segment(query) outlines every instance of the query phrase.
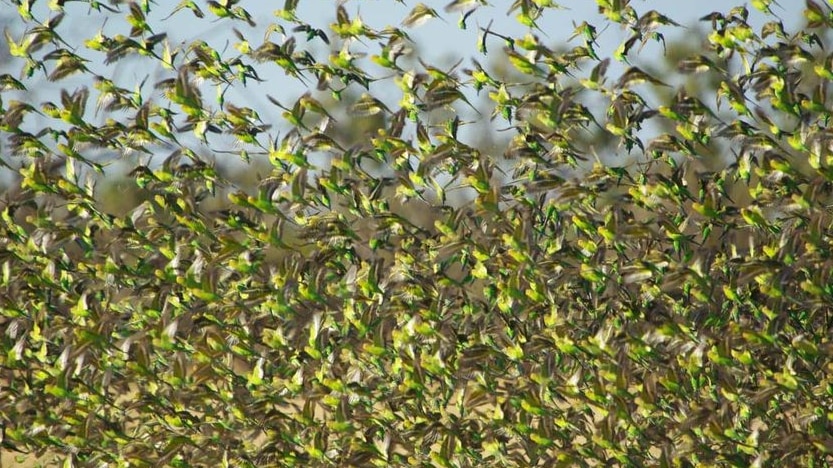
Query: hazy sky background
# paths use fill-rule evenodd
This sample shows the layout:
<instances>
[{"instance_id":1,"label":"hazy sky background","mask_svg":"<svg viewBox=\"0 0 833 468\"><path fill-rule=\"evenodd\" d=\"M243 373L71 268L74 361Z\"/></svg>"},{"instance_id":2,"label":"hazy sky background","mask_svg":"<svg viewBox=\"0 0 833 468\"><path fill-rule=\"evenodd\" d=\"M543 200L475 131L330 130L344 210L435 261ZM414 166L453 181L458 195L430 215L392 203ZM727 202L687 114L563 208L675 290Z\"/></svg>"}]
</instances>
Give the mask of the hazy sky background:
<instances>
[{"instance_id":1,"label":"hazy sky background","mask_svg":"<svg viewBox=\"0 0 833 468\"><path fill-rule=\"evenodd\" d=\"M459 13L447 13L442 9L449 1L427 1L423 2L438 11L443 19L433 19L419 27L407 29L415 44L419 57L430 64L450 64L463 57L463 66L468 66L472 57L485 64L490 60L476 50L479 30L493 20L492 30L521 38L529 29L519 24L507 11L511 1L492 1L490 6L481 8L469 18L467 31L457 28ZM187 8L166 19L178 3L167 1L156 1L148 19L156 32L166 31L172 46L203 40L216 49L225 51L226 58L237 54L231 45L236 41L231 28L236 27L255 47L262 42L266 26L278 20L272 12L283 6L283 1L243 0L239 4L251 13L257 26L253 28L240 21L213 20L205 1L196 0L207 16L199 20ZM533 31L547 46L566 45L577 24L585 20L600 27L600 55L609 56L627 35L616 24L603 29L606 20L598 13L596 2L589 0L562 0L562 10L548 10L538 21L541 31ZM665 0L635 0L630 3L640 15L654 8L686 27L663 30L669 40L692 33L688 28L697 27L699 18L713 11L727 12L732 6L745 4L740 1L711 0L689 1ZM126 22L92 11L83 2L67 2L65 7L68 14L60 29L71 43L79 43L78 37L91 37L100 29L109 35L127 34L129 27ZM398 26L417 2L407 1L403 4L393 0L353 0L343 3L353 19L358 13L366 24L375 29L381 29L388 25ZM331 34L328 27L334 20L335 2L327 0L300 0L297 16ZM264 64L257 69L268 81L268 88L288 96L305 92L304 84L285 78L277 66ZM148 69L149 63L132 63L126 60L118 63L117 75L121 82L140 81L147 76L163 70ZM783 20L788 30L801 26L803 2L786 1L783 5L802 3L801 7L790 10L775 6L775 11ZM47 1L36 2L34 10L38 19L48 18ZM351 50L378 52L378 44L352 44ZM749 5L753 25L760 25L763 16ZM661 53L661 49L650 47L640 54L640 59ZM14 5L8 0L0 0L0 8L8 9L9 14L14 15ZM80 53L94 60L100 54L82 47ZM500 53L500 41L493 38L490 42L492 50ZM257 102L260 97L255 93L238 97ZM323 53L327 50L319 40L315 47ZM13 23L10 28L20 34L20 26ZM269 39L280 43L280 34ZM301 38L297 48L305 47ZM571 44L578 45L580 41L576 40ZM57 84L63 87L68 81Z\"/></svg>"},{"instance_id":2,"label":"hazy sky background","mask_svg":"<svg viewBox=\"0 0 833 468\"><path fill-rule=\"evenodd\" d=\"M457 27L459 13L446 13L443 9L449 1L428 1L422 2L435 9L442 19L433 19L418 27L406 29L416 45L417 55L429 64L451 64L463 57L462 66L469 66L472 57L485 64L490 59L477 52L479 29L493 20L492 30L515 37L521 37L531 30L515 21L515 13L507 16L510 1L491 1L491 6L479 8L467 21L468 29L462 30ZM609 56L627 36L627 32L615 25L603 28L607 21L599 12L596 2L589 0L567 0L558 2L564 9L556 11L548 10L538 22L541 31L531 31L549 46L566 45L577 24L583 21L600 26L600 56ZM634 0L631 4L640 15L654 9L672 18L685 27L663 30L669 41L692 34L691 28L697 28L699 18L713 11L727 12L734 6L746 4L741 1L711 0L689 1L667 0ZM218 48L224 39L234 41L230 33L231 25L227 22L209 23L203 20L196 21L189 11L182 11L167 21L165 29L170 32L172 44L201 39ZM343 3L353 19L358 13L366 24L377 30L389 25L399 27L401 22L418 2L406 1L405 5L392 0L354 0ZM239 21L236 25L254 45L259 43L256 38L262 38L262 33L249 35L246 31L259 32L276 19L273 13L284 2L244 1L240 3L251 13L258 26L252 29ZM315 26L329 32L329 25L334 22L334 2L322 0L300 0L298 16ZM788 30L802 25L801 7L791 11L775 6L775 11L783 20ZM294 80L285 80L277 75L268 77L287 92L303 93L303 85ZM661 48L652 45L639 54L642 61L661 52ZM748 5L753 26L762 24L764 16ZM491 38L491 50L500 52L502 45L498 39ZM350 50L359 51L366 48L360 44L353 44ZM372 52L378 52L378 45L366 44ZM580 40L573 40L572 46L580 44ZM165 10L156 6L157 14ZM265 74L269 67L262 67ZM789 1L781 4L798 3ZM169 26L175 22L175 29Z\"/></svg>"},{"instance_id":3,"label":"hazy sky background","mask_svg":"<svg viewBox=\"0 0 833 468\"><path fill-rule=\"evenodd\" d=\"M502 41L493 37L489 42L491 56L484 56L477 51L479 30L493 20L492 31L519 38L530 31L548 47L567 46L576 24L586 21L600 28L598 55L608 58L628 34L617 25L610 24L599 14L596 2L589 0L565 0L558 3L565 8L558 10L549 10L537 21L541 31L531 31L514 20L515 13L507 15L510 1L492 1L490 6L478 9L468 20L466 31L458 28L459 13L446 13L443 8L449 0L425 2L442 16L415 28L406 28L413 41L416 54L425 62L443 68L463 58L460 68L470 67L472 57L485 65L502 56ZM263 42L266 28L277 20L273 11L283 7L284 1L244 0L239 4L250 12L257 25L253 28L241 21L215 20L203 0L195 0L207 16L199 20L186 8L166 19L178 3L159 0L153 6L148 20L155 32L166 32L172 48L186 46L196 40L205 41L227 59L239 55L232 45L238 41L231 28L237 28L255 48ZM119 86L129 89L144 81L143 95L153 97L162 94L152 88L153 84L172 75L150 59L126 59L107 67L95 61L103 61L103 54L84 48L82 40L95 36L99 29L109 36L129 33L130 27L121 16L94 12L83 2L66 2L67 15L58 30L70 44L79 44L77 52L92 61L88 66L95 72L113 78ZM280 116L281 110L267 102L267 94L290 106L316 82L311 75L306 84L285 76L282 69L274 64L263 63L256 66L263 83L250 83L248 87L237 86L226 95L226 102L254 108L266 123L273 124L274 133L284 133L289 127ZM745 2L713 0L688 1L668 0L635 0L630 3L640 15L655 9L680 23L684 27L661 29L669 42L687 35L700 42L703 36L693 34L699 18L713 11L725 12ZM343 3L352 19L359 15L369 27L380 30L389 25L398 27L417 2L407 1L404 5L393 0L353 0ZM297 16L335 38L328 26L335 21L335 2L327 0L300 0ZM89 75L79 75L53 84L42 77L27 81L30 90L37 94L36 102L59 101L58 93L62 88L70 90L91 84ZM375 66L370 60L370 54L379 52L380 46L372 41L351 44L350 50L355 53L367 52L368 56L358 61L359 66L378 78L389 76L389 71ZM401 95L391 79L382 79L371 87L371 94L384 99L394 110ZM774 5L774 10L783 20L788 32L801 27L803 2L780 1L784 5L801 3L801 7L789 10ZM653 43L640 52L635 51L629 56L634 63L648 63L662 54L662 47ZM320 40L309 45L299 36L297 49L312 48L318 60L325 60L330 51ZM34 7L35 17L42 21L56 13L48 11L46 0L41 0ZM216 108L216 89L206 84L203 88L204 100ZM9 0L0 0L0 15L16 16L14 4ZM752 26L760 27L765 17L749 5ZM20 38L23 31L18 19L7 26L13 37ZM17 75L21 62L10 62L4 71ZM625 65L614 64L607 75L616 77ZM467 129L461 131L461 138L482 138L481 134L467 135ZM279 34L273 34L269 40L280 44L283 40ZM582 43L579 37L568 44L573 47ZM365 91L357 86L353 89L357 94ZM37 120L31 119L28 124L37 127Z\"/></svg>"}]
</instances>

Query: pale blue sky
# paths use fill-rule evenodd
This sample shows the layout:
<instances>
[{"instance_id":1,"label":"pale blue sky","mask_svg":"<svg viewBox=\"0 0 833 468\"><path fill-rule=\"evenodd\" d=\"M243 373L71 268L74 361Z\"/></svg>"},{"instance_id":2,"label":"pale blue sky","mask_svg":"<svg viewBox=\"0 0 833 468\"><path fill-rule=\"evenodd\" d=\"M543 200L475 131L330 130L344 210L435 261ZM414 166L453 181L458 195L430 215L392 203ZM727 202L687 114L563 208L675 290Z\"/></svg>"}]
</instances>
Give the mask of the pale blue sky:
<instances>
[{"instance_id":1,"label":"pale blue sky","mask_svg":"<svg viewBox=\"0 0 833 468\"><path fill-rule=\"evenodd\" d=\"M443 8L449 1L427 1L423 2L438 11L443 19L434 19L417 28L408 29L420 58L428 63L440 66L463 59L461 68L470 66L472 57L486 65L490 59L477 52L479 28L494 20L492 30L519 38L530 30L506 14L510 1L492 1L491 6L480 9L468 19L468 29L462 30L457 27L459 13L444 13ZM166 31L172 47L201 39L228 58L238 55L232 46L236 40L231 27L237 27L255 48L262 43L266 26L278 19L272 13L283 6L283 1L244 0L239 4L250 12L258 26L253 28L242 22L212 20L205 1L196 0L206 13L206 18L198 19L186 9L164 20L175 7L176 2L158 0L148 19L156 32ZM260 64L257 70L265 82L235 89L227 94L227 102L256 109L265 122L274 124L274 131L285 130L286 124L280 117L280 112L265 99L266 93L290 105L308 88L300 82L284 76L276 64ZM548 10L538 22L541 31L532 31L548 46L566 44L574 29L574 23L607 24L598 12L596 2L589 0L565 0L560 2L564 9L556 11ZM698 18L714 11L726 12L733 6L745 3L740 1L701 0L696 2L672 0L633 0L631 4L640 15L654 8L686 27L664 30L669 40L692 33L689 27L696 27ZM89 7L81 2L66 2L67 17L59 30L71 44L79 44L102 28L106 35L128 34L130 27L119 17L107 19L107 15L89 11ZM130 89L147 78L143 93L152 96L160 94L151 88L152 84L171 75L151 60L125 60L106 68L94 61L103 55L80 46L78 52L91 60L90 69L111 77L121 86ZM417 2L409 1L404 5L392 0L354 0L343 3L352 18L359 14L367 25L380 30L388 25L398 26ZM335 2L322 0L300 0L297 16L332 35L328 25L334 21ZM37 93L39 101L57 101L60 88L72 89L89 84L89 75L51 83L42 78L28 82L30 89ZM609 56L627 35L617 25L601 30L599 56ZM391 79L384 79L373 85L372 94L384 98L394 109L400 96ZM789 30L802 26L801 8L788 11L774 7ZM351 52L377 53L380 47L372 41L351 44ZM651 60L663 51L659 46L652 45L643 50L633 61ZM374 66L367 57L359 65L379 78L387 75L386 71ZM48 16L47 1L35 5L35 16L42 20ZM327 49L321 41L316 41L315 54L326 59ZM752 23L760 26L763 16L750 6ZM216 91L206 85L203 96L207 102L214 99ZM498 39L491 39L491 50L500 52L502 45ZM18 24L9 28L18 39L22 31ZM0 8L14 8L9 0L0 0ZM304 39L298 38L298 49L305 48ZM272 41L281 43L280 34L271 36ZM13 74L19 65L12 64ZM618 73L614 66L610 74Z\"/></svg>"},{"instance_id":2,"label":"pale blue sky","mask_svg":"<svg viewBox=\"0 0 833 468\"><path fill-rule=\"evenodd\" d=\"M481 8L469 18L467 31L457 28L459 13L445 13L442 8L449 2L426 0L425 4L439 11L442 19L434 19L419 27L408 30L417 47L418 54L425 62L433 64L451 63L463 57L463 66L468 66L472 57L485 64L490 60L476 51L479 28L494 19L493 30L509 35L521 36L529 30L506 14L510 1L492 1L490 6ZM157 1L148 19L157 31L167 31L172 46L200 39L219 50L226 50L226 58L237 54L230 45L236 41L231 28L236 26L254 46L261 44L266 26L275 21L274 10L283 6L283 1L244 0L239 3L250 12L258 27L251 28L243 22L213 21L204 1L196 0L206 13L206 18L197 19L186 9L163 21L177 3L170 1ZM602 25L606 22L597 12L596 2L589 0L564 0L558 3L565 9L546 12L538 22L542 31L533 31L548 47L566 43L574 29L573 24L586 20L592 24ZM112 18L105 22L106 15L89 12L89 7L81 2L67 2L65 7L68 13L60 29L71 44L80 42L79 37L91 37L101 28L109 35L127 34L129 27L123 20ZM635 0L630 3L640 15L654 8L687 27L696 26L697 18L713 11L725 11L744 2L713 0L689 1L667 0ZM352 17L359 15L372 28L381 29L388 25L397 26L417 2L405 0L406 6L394 0L353 0L343 3ZM276 66L264 64L257 69L267 81L265 89L256 86L237 97L256 104L262 100L261 92L285 96L286 101L305 91L304 86L295 80L285 78ZM299 0L298 16L315 26L329 32L328 25L334 21L334 2L327 0ZM149 83L165 70L154 70L151 62L126 60L118 63L116 75L124 86L150 76ZM603 30L600 35L600 55L609 56L627 33L614 25ZM775 7L789 29L801 26L801 7L789 12ZM352 44L351 51L378 52L378 43ZM47 18L46 1L35 5L36 18ZM72 85L73 79L53 85L44 82L39 91ZM668 39L691 32L681 28L667 30ZM80 54L93 59L102 56L81 46ZM661 48L648 48L637 60L659 53ZM761 15L750 6L753 23L760 24ZM0 0L0 8L14 8L9 0ZM492 49L500 51L501 43L492 39ZM317 41L317 49L324 54L323 43ZM272 36L273 41L280 42L280 36ZM300 38L298 48L305 47ZM12 24L11 30L21 31ZM106 74L114 75L111 68Z\"/></svg>"},{"instance_id":3,"label":"pale blue sky","mask_svg":"<svg viewBox=\"0 0 833 468\"><path fill-rule=\"evenodd\" d=\"M442 10L448 1L428 1L423 2L437 11L443 18L431 20L417 28L406 29L416 44L419 55L425 62L433 64L452 63L463 57L463 67L469 64L472 57L485 64L489 59L476 51L479 29L494 20L492 29L511 36L523 36L529 29L519 24L507 11L511 1L492 1L491 6L482 8L469 18L467 31L457 28L459 13L447 13ZM598 12L596 2L589 0L567 0L559 2L565 9L556 11L548 11L539 21L540 31L531 31L549 46L565 43L573 33L574 25L585 20L592 24L602 25L607 22ZM727 12L732 6L746 3L721 0L682 1L674 0L635 0L630 4L641 14L653 9L667 15L686 27L664 30L670 39L692 33L688 27L697 27L699 18L713 11ZM224 40L233 40L228 22L210 24L203 20L196 21L188 11L182 11L169 21L166 30L172 30L172 43L202 39L218 48ZM398 26L417 2L406 0L406 5L390 0L355 0L344 3L352 18L359 14L365 23L375 29L381 29L388 25ZM297 16L328 32L328 25L334 21L334 2L319 0L300 0ZM259 27L251 29L239 21L236 26L242 31L262 31L266 25L276 20L272 11L282 6L283 2L244 1L240 3L251 13ZM600 32L601 55L609 56L626 36L626 32L613 25ZM774 7L788 28L800 27L802 21L800 8L788 11ZM377 44L353 44L350 50L359 51L370 49L371 53L379 51ZM753 24L761 24L763 16L748 5ZM286 83L287 87L300 94L304 89L298 82ZM639 60L660 52L659 48L650 49L639 56ZM263 34L246 34L254 45ZM498 50L502 47L498 40L492 39L492 50ZM183 27L169 28L174 18Z\"/></svg>"}]
</instances>

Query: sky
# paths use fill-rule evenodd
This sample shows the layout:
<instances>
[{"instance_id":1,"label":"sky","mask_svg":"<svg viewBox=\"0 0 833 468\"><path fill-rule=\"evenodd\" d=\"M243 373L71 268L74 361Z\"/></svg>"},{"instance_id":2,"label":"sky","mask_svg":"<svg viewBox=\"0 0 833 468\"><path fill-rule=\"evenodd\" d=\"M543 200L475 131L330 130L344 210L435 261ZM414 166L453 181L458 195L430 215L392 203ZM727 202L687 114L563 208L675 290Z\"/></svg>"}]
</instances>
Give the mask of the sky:
<instances>
[{"instance_id":1,"label":"sky","mask_svg":"<svg viewBox=\"0 0 833 468\"><path fill-rule=\"evenodd\" d=\"M462 58L464 66L469 64L469 58L475 57L482 62L487 62L488 58L478 54L476 48L480 28L493 21L492 29L519 38L529 30L507 14L509 1L491 1L489 6L481 8L467 20L468 28L463 31L456 26L460 13L446 13L442 8L449 2L426 0L425 4L437 11L441 18L431 20L416 28L407 29L417 47L418 56L430 64L450 64ZM172 1L156 0L148 19L156 32L165 31L172 46L203 40L216 49L235 53L231 46L236 40L231 27L237 27L254 46L260 43L266 26L277 20L273 13L284 1L243 0L238 4L250 12L257 26L253 28L242 22L212 21L204 0L195 0L206 14L206 18L198 19L187 8L169 17L176 4ZM557 3L564 8L556 11L548 10L539 21L540 31L533 31L547 46L566 44L577 23L584 21L600 25L605 23L594 0L563 0ZM665 0L632 0L631 5L641 14L653 9L665 14L685 27L666 31L669 39L692 33L687 28L696 27L698 18L714 11L728 11L732 6L744 4L740 1L711 0L689 1ZM107 19L81 2L66 2L65 7L68 13L61 28L70 43L78 43L76 36L91 37L100 29L109 35L126 34L130 27L122 20ZM398 26L417 2L406 0L351 0L343 3L352 18L358 15L371 27L381 29L388 25ZM297 16L326 31L334 20L335 2L328 0L299 0ZM266 66L260 69L268 80L270 88L276 88L290 95L305 92L304 84L283 78L275 66L271 74ZM153 77L154 70L147 69L147 64L135 65L120 63L116 72L126 81L139 82L147 76ZM625 32L614 25L601 31L599 41L602 51L612 52L625 36ZM783 18L787 27L800 27L800 8L791 11L775 6L775 12ZM47 18L47 2L43 0L35 4L36 18ZM750 6L753 25L762 16ZM0 7L11 9L11 0L0 0ZM362 44L355 44L350 49L361 52ZM366 44L372 50L378 50L376 44ZM92 51L83 50L87 56L96 56ZM250 98L256 103L260 98L255 95ZM274 35L271 40L281 42Z\"/></svg>"},{"instance_id":2,"label":"sky","mask_svg":"<svg viewBox=\"0 0 833 468\"><path fill-rule=\"evenodd\" d=\"M463 58L462 67L470 64L470 57L486 64L489 58L477 53L479 29L493 21L492 30L515 37L522 37L530 29L519 24L508 12L509 1L491 1L489 6L480 9L467 20L467 30L457 28L459 13L446 13L443 8L449 1L428 1L423 2L439 13L441 18L430 20L418 27L406 29L416 45L418 57L431 64L451 64ZM596 2L588 0L565 0L557 3L564 8L556 11L548 10L539 21L540 31L531 31L549 46L567 44L577 25L585 20L592 24L605 25L605 19L599 14ZM713 11L727 12L731 7L747 3L722 0L679 1L674 0L635 0L630 3L641 14L655 9L681 24L683 28L665 30L669 40L691 34L691 28L698 27L698 19ZM406 5L393 0L354 0L343 2L352 19L358 14L366 24L376 29L382 29L388 25L400 27L401 21L418 2L405 0ZM209 24L205 21L198 21L186 10L175 15L176 25L171 35L171 43L186 42L201 39L215 45L221 43L225 28L225 40L234 40L229 29L217 23ZM300 0L297 16L326 31L334 19L334 2L322 0ZM244 1L240 2L251 14L259 26L250 30L257 32L276 19L272 12L284 2ZM608 56L626 37L627 32L614 25L601 31L599 39L600 48ZM775 12L783 19L787 28L801 26L800 8L790 11L775 6ZM281 81L281 88L286 87L288 94L305 92L302 83ZM761 24L763 16L748 5L753 24ZM237 26L242 32L251 29L239 22ZM500 49L501 45L493 40L493 49ZM350 49L361 51L362 45L354 45ZM659 48L650 53L659 53ZM376 45L366 44L373 49Z\"/></svg>"},{"instance_id":3,"label":"sky","mask_svg":"<svg viewBox=\"0 0 833 468\"><path fill-rule=\"evenodd\" d=\"M472 57L486 65L491 59L477 52L478 37L481 28L492 22L491 29L509 36L521 37L528 32L536 34L546 46L566 45L577 24L586 21L597 26L606 24L593 0L564 0L559 3L564 9L549 10L538 21L539 30L531 31L506 13L511 2L491 0L490 6L478 9L467 21L467 30L458 29L459 12L446 13L443 8L449 2L426 0L425 4L441 14L416 28L405 28L415 44L415 54L425 62L442 68L463 59L460 68L471 66ZM233 45L237 40L232 27L237 28L255 48L262 43L267 26L277 20L273 12L283 6L284 1L242 0L239 4L251 14L256 26L252 28L243 22L213 20L204 0L195 0L205 13L206 18L198 19L187 8L171 15L176 5L173 1L156 0L148 20L155 32L166 32L172 48L185 47L194 41L204 41L228 58L238 54ZM314 78L307 84L286 77L277 65L261 64L257 70L264 82L236 88L226 94L226 102L254 108L267 123L285 124L279 116L281 111L267 102L266 95L272 96L289 106L314 85ZM663 30L669 40L690 35L701 17L713 11L727 12L732 6L745 4L741 1L701 0L696 2L671 0L634 0L630 3L640 15L655 9L681 24L682 28ZM122 18L97 13L81 2L66 2L67 14L59 29L69 44L78 44L102 30L106 35L128 34L130 28ZM170 73L149 60L125 60L108 67L96 62L102 55L81 46L78 53L93 60L89 66L95 72L114 78L117 84L129 90L144 82L143 93L153 94L152 84L162 79L170 77ZM352 19L359 15L367 26L380 30L389 25L398 27L417 2L405 0L404 4L394 0L350 0L343 3ZM327 0L300 0L297 15L314 26L329 32L329 25L335 21L335 2ZM60 88L72 89L90 85L88 75L52 83L44 78L35 79L30 87L42 102L49 100L59 103ZM627 35L617 25L600 29L598 53L609 57ZM382 79L370 91L395 109L399 95L393 81ZM802 26L801 8L788 11L775 5L775 10L789 30ZM659 45L650 45L635 60L651 60L663 52ZM42 20L54 14L47 10L47 0L40 0L34 8L35 17ZM355 43L350 46L352 52L378 52L379 44ZM359 65L376 76L385 77L386 71L372 65L367 56ZM763 16L749 6L752 25L761 25ZM319 40L314 49L319 57L331 53ZM13 13L11 0L0 0L0 11ZM22 32L20 25L13 23L6 28L18 39ZM217 94L211 89L203 88L206 102ZM491 49L499 51L502 45L498 38L490 42ZM280 34L272 34L270 40L281 44ZM619 72L614 64L608 75L616 76ZM298 48L306 47L300 38ZM573 40L572 45L580 45L580 40Z\"/></svg>"}]
</instances>

